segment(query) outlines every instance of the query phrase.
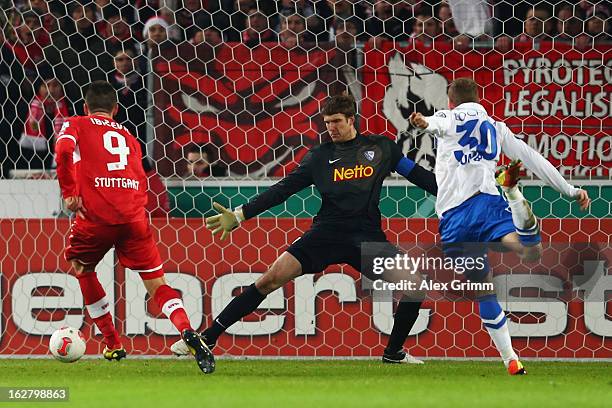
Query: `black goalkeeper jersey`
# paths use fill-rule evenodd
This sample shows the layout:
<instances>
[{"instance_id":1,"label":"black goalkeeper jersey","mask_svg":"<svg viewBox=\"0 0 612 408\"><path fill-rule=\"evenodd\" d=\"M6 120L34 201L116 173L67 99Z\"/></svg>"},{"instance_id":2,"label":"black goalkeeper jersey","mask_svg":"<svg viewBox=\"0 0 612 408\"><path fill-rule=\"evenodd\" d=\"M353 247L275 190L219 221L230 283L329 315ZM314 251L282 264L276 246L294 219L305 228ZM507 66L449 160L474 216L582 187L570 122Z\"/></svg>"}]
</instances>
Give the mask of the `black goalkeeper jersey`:
<instances>
[{"instance_id":1,"label":"black goalkeeper jersey","mask_svg":"<svg viewBox=\"0 0 612 408\"><path fill-rule=\"evenodd\" d=\"M377 231L381 229L381 215L379 207L380 195L383 181L396 167L403 155L399 146L387 137L377 135L367 136L358 135L355 139L342 143L327 142L312 148L304 157L299 166L284 178L264 192L254 198L241 208L246 219L254 217L270 208L282 203L295 193L313 184L322 196L322 206L313 221L312 228L323 228L331 230L351 232L356 231Z\"/></svg>"}]
</instances>

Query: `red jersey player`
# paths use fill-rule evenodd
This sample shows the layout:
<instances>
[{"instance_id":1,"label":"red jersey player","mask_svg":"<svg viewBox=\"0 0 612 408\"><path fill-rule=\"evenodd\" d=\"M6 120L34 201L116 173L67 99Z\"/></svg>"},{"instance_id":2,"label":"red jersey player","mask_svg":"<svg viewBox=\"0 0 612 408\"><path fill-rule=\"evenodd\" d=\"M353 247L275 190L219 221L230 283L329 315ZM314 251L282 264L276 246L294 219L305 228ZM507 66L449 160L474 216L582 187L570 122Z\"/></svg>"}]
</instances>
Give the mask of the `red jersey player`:
<instances>
[{"instance_id":1,"label":"red jersey player","mask_svg":"<svg viewBox=\"0 0 612 408\"><path fill-rule=\"evenodd\" d=\"M166 284L161 258L153 238L145 212L147 181L141 162L142 155L139 143L127 129L112 119L118 110L116 91L107 81L96 81L89 86L85 99L85 116L71 118L65 121L56 141L57 175L64 200L68 209L75 212L77 216L72 224L65 255L75 269L88 313L103 334L105 344L104 357L109 360L119 360L127 355L112 320L106 295L95 273L95 267L110 248L114 246L120 262L125 267L140 274L147 291L176 327L196 358L199 368L205 373L213 373L215 366L214 357L199 335L192 329L178 292Z\"/></svg>"}]
</instances>

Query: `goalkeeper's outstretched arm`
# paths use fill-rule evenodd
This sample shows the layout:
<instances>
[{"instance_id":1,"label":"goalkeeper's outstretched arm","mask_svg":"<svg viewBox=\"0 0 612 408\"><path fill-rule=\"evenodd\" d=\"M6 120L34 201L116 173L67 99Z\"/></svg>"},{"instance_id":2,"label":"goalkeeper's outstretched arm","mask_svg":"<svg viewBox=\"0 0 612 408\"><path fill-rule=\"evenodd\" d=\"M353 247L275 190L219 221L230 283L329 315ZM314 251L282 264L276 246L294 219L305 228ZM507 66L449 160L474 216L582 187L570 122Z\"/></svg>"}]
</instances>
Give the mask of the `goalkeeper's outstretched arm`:
<instances>
[{"instance_id":1,"label":"goalkeeper's outstretched arm","mask_svg":"<svg viewBox=\"0 0 612 408\"><path fill-rule=\"evenodd\" d=\"M304 157L297 168L292 171L291 173L264 192L258 195L242 206L242 212L245 219L250 219L277 205L281 204L294 194L313 184L312 169L312 151L309 151Z\"/></svg>"},{"instance_id":2,"label":"goalkeeper's outstretched arm","mask_svg":"<svg viewBox=\"0 0 612 408\"><path fill-rule=\"evenodd\" d=\"M272 186L264 192L258 195L248 202L232 211L215 202L213 206L220 214L206 218L206 226L215 234L222 231L221 240L225 239L233 229L234 229L243 221L254 217L273 207L282 203L294 194L313 184L312 169L312 151L309 151L300 163L300 165L284 178Z\"/></svg>"}]
</instances>

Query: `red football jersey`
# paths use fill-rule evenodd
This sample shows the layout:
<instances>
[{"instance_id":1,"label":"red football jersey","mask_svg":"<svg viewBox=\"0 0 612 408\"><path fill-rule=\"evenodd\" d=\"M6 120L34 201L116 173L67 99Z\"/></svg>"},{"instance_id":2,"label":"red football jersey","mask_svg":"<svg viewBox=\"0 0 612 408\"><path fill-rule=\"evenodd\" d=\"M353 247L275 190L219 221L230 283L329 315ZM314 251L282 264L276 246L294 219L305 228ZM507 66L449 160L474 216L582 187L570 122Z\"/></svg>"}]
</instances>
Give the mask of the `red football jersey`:
<instances>
[{"instance_id":1,"label":"red football jersey","mask_svg":"<svg viewBox=\"0 0 612 408\"><path fill-rule=\"evenodd\" d=\"M80 196L86 211L84 215L88 221L101 224L125 224L145 218L145 206L147 202L147 180L141 163L142 153L138 141L124 126L107 117L100 115L71 117L65 121L56 141L56 149L57 173L63 197Z\"/></svg>"}]
</instances>

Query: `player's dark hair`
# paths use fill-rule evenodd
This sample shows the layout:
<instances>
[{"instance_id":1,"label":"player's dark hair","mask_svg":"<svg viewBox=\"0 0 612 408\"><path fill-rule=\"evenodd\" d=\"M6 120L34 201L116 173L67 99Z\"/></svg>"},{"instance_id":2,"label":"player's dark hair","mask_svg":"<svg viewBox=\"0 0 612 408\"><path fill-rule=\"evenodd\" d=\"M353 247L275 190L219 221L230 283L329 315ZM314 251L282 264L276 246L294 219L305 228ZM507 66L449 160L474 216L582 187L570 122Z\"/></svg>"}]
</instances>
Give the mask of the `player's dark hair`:
<instances>
[{"instance_id":1,"label":"player's dark hair","mask_svg":"<svg viewBox=\"0 0 612 408\"><path fill-rule=\"evenodd\" d=\"M478 87L477 83L473 80L469 78L458 78L451 83L448 90L448 95L450 102L457 106L463 103L472 102L479 103L480 101L478 91Z\"/></svg>"},{"instance_id":2,"label":"player's dark hair","mask_svg":"<svg viewBox=\"0 0 612 408\"><path fill-rule=\"evenodd\" d=\"M90 112L104 112L111 113L117 104L117 94L115 89L108 81L95 81L89 85L85 96L85 100Z\"/></svg>"},{"instance_id":3,"label":"player's dark hair","mask_svg":"<svg viewBox=\"0 0 612 408\"><path fill-rule=\"evenodd\" d=\"M355 116L356 112L355 100L353 96L346 94L336 95L328 99L325 105L322 110L322 114L325 116L329 116L340 113L340 114L344 114L347 118Z\"/></svg>"}]
</instances>

